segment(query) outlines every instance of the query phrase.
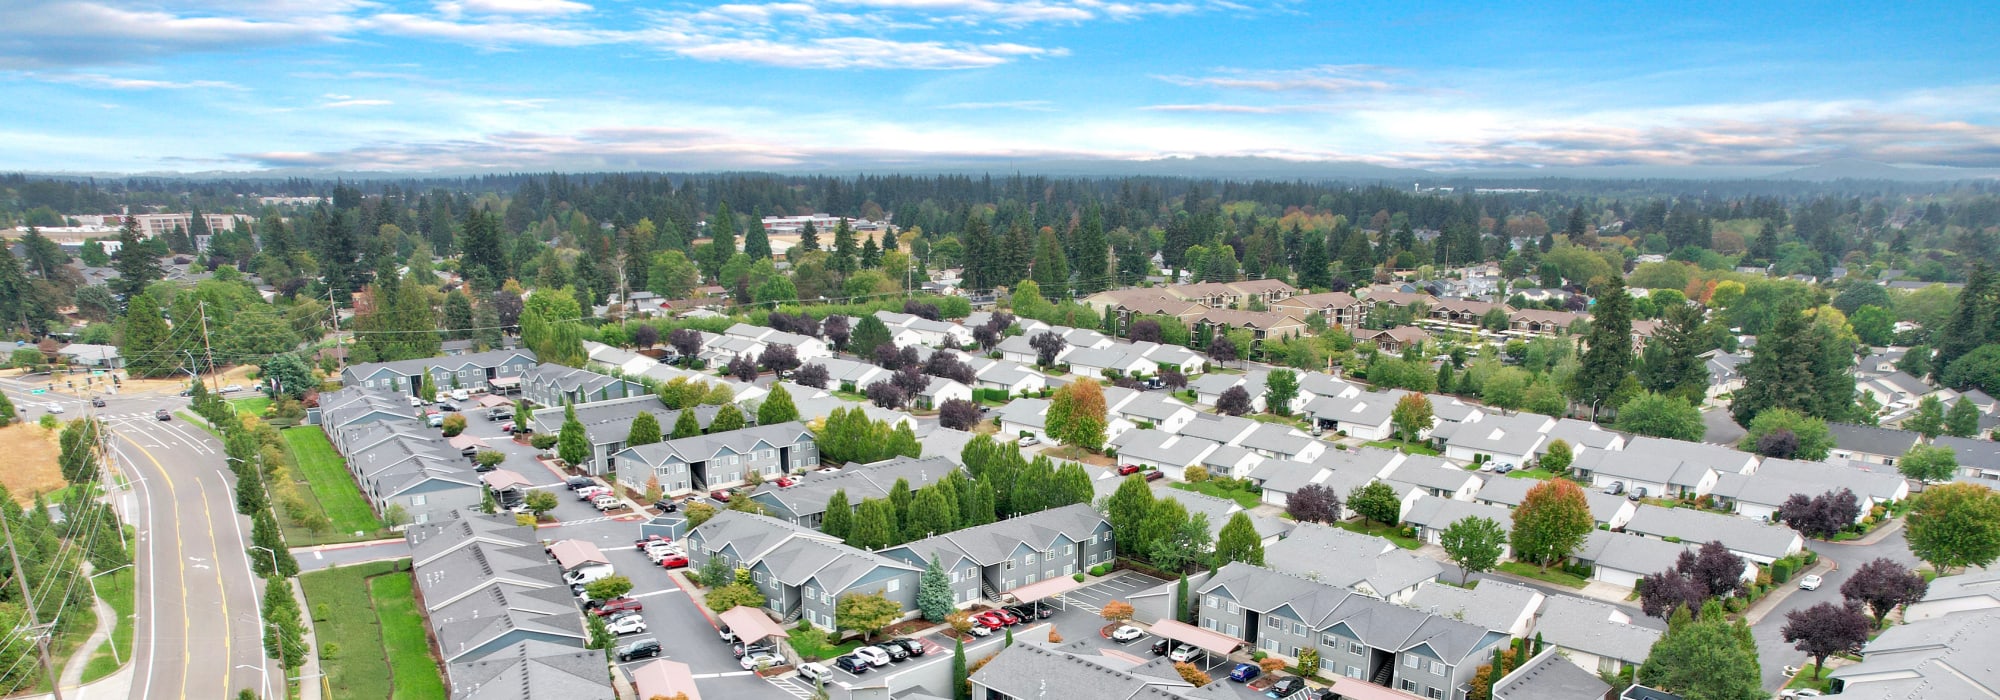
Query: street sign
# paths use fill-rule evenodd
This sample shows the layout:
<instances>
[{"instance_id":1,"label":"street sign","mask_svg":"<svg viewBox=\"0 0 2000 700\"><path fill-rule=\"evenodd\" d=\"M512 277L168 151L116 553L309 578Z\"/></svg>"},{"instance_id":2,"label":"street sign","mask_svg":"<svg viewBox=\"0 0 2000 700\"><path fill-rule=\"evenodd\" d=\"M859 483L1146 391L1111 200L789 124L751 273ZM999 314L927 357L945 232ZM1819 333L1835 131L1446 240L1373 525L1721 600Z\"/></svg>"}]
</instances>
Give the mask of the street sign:
<instances>
[{"instance_id":1,"label":"street sign","mask_svg":"<svg viewBox=\"0 0 2000 700\"><path fill-rule=\"evenodd\" d=\"M30 390L30 395L39 395L46 394L48 390L44 388L39 388Z\"/></svg>"}]
</instances>

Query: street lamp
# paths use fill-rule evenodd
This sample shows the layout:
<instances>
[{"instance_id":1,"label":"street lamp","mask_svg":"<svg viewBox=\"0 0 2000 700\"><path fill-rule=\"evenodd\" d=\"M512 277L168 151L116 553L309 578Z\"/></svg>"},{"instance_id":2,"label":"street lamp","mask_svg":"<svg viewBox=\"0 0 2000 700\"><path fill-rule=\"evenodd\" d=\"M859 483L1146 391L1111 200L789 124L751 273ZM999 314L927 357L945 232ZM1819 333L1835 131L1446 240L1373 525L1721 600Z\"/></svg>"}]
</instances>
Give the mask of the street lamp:
<instances>
[{"instance_id":1,"label":"street lamp","mask_svg":"<svg viewBox=\"0 0 2000 700\"><path fill-rule=\"evenodd\" d=\"M270 692L268 666L264 664L254 666L245 664L238 664L233 668L244 669L253 668L260 671L261 677L262 697L268 700L270 696ZM263 623L268 626L271 624L267 621Z\"/></svg>"},{"instance_id":2,"label":"street lamp","mask_svg":"<svg viewBox=\"0 0 2000 700\"><path fill-rule=\"evenodd\" d=\"M95 586L95 578L112 573L126 568L130 568L134 565L128 563L107 571L91 574L87 579L91 588L93 599L102 599L98 596ZM115 641L109 646L111 646L115 664L122 666L122 661Z\"/></svg>"},{"instance_id":3,"label":"street lamp","mask_svg":"<svg viewBox=\"0 0 2000 700\"><path fill-rule=\"evenodd\" d=\"M263 550L270 556L272 565L272 575L279 575L280 568L276 556L275 551L270 548L254 544L247 547L251 549Z\"/></svg>"}]
</instances>

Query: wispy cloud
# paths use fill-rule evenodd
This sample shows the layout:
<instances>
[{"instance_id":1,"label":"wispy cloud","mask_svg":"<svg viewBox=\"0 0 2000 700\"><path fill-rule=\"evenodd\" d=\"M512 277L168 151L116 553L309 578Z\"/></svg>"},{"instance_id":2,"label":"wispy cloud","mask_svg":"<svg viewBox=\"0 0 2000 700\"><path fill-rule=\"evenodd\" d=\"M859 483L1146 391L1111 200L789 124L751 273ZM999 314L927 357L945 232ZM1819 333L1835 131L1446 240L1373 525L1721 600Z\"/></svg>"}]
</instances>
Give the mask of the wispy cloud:
<instances>
[{"instance_id":1,"label":"wispy cloud","mask_svg":"<svg viewBox=\"0 0 2000 700\"><path fill-rule=\"evenodd\" d=\"M1175 85L1266 92L1306 92L1328 94L1344 94L1362 92L1384 92L1406 89L1379 76L1392 71L1384 67L1365 65L1324 65L1290 70L1257 70L1221 69L1207 76L1157 75L1156 79Z\"/></svg>"},{"instance_id":2,"label":"wispy cloud","mask_svg":"<svg viewBox=\"0 0 2000 700\"><path fill-rule=\"evenodd\" d=\"M1195 112L1237 114L1280 114L1319 111L1326 111L1327 107L1320 105L1301 104L1285 105L1257 105L1214 103L1200 103L1198 104L1170 104L1150 105L1141 107L1141 111L1168 112Z\"/></svg>"},{"instance_id":3,"label":"wispy cloud","mask_svg":"<svg viewBox=\"0 0 2000 700\"><path fill-rule=\"evenodd\" d=\"M936 109L957 110L1011 110L1045 112L1055 111L1055 107L1049 100L1022 100L1018 101L962 102L937 105Z\"/></svg>"},{"instance_id":4,"label":"wispy cloud","mask_svg":"<svg viewBox=\"0 0 2000 700\"><path fill-rule=\"evenodd\" d=\"M0 63L0 68L29 68L127 63L153 57L194 52L240 51L278 45L295 45L329 40L352 26L345 12L352 7L337 0L321 4L322 10L308 11L280 1L264 9L247 9L240 14L222 15L198 9L175 11L149 4L136 8L89 0L11 0L0 4Z\"/></svg>"},{"instance_id":5,"label":"wispy cloud","mask_svg":"<svg viewBox=\"0 0 2000 700\"><path fill-rule=\"evenodd\" d=\"M380 99L354 98L342 96L319 105L325 108L341 108L387 106L394 104L391 100Z\"/></svg>"},{"instance_id":6,"label":"wispy cloud","mask_svg":"<svg viewBox=\"0 0 2000 700\"><path fill-rule=\"evenodd\" d=\"M47 82L70 84L96 88L123 90L180 90L213 89L239 91L248 91L247 87L227 81L199 80L175 81L121 77L94 73L29 73L30 77Z\"/></svg>"},{"instance_id":7,"label":"wispy cloud","mask_svg":"<svg viewBox=\"0 0 2000 700\"><path fill-rule=\"evenodd\" d=\"M446 0L436 4L438 11L446 16L457 17L467 13L480 14L524 15L563 15L587 12L593 9L590 5L570 0Z\"/></svg>"}]
</instances>

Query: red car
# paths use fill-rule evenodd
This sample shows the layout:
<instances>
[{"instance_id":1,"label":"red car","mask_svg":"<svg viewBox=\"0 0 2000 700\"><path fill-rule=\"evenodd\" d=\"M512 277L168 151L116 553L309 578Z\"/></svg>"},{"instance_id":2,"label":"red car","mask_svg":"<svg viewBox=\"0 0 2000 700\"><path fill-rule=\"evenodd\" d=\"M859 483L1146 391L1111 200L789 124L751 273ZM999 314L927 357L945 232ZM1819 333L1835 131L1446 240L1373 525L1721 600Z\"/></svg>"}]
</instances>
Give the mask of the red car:
<instances>
[{"instance_id":1,"label":"red car","mask_svg":"<svg viewBox=\"0 0 2000 700\"><path fill-rule=\"evenodd\" d=\"M1143 469L1138 465L1132 465L1129 464L1118 467L1117 474L1121 476L1130 475L1140 471Z\"/></svg>"},{"instance_id":2,"label":"red car","mask_svg":"<svg viewBox=\"0 0 2000 700\"><path fill-rule=\"evenodd\" d=\"M990 629L999 629L1008 625L1008 623L1005 617L997 611L988 611L977 614L972 618L975 623Z\"/></svg>"},{"instance_id":3,"label":"red car","mask_svg":"<svg viewBox=\"0 0 2000 700\"><path fill-rule=\"evenodd\" d=\"M1157 470L1148 471L1143 474L1143 479L1147 481L1155 481L1164 478L1164 473Z\"/></svg>"},{"instance_id":4,"label":"red car","mask_svg":"<svg viewBox=\"0 0 2000 700\"><path fill-rule=\"evenodd\" d=\"M1022 621L1020 617L1003 609L991 611L1003 618L1007 625L1015 625Z\"/></svg>"},{"instance_id":5,"label":"red car","mask_svg":"<svg viewBox=\"0 0 2000 700\"><path fill-rule=\"evenodd\" d=\"M515 423L511 421L501 423L500 428L503 432L510 434L515 433Z\"/></svg>"},{"instance_id":6,"label":"red car","mask_svg":"<svg viewBox=\"0 0 2000 700\"><path fill-rule=\"evenodd\" d=\"M689 560L687 556L683 555L671 555L661 558L660 565L664 568L668 569L683 568L689 566Z\"/></svg>"},{"instance_id":7,"label":"red car","mask_svg":"<svg viewBox=\"0 0 2000 700\"><path fill-rule=\"evenodd\" d=\"M798 482L792 478L787 476L788 477L780 477L774 481L779 488L788 488L797 484Z\"/></svg>"},{"instance_id":8,"label":"red car","mask_svg":"<svg viewBox=\"0 0 2000 700\"><path fill-rule=\"evenodd\" d=\"M604 601L590 612L601 617L624 611L643 611L643 603L627 596Z\"/></svg>"},{"instance_id":9,"label":"red car","mask_svg":"<svg viewBox=\"0 0 2000 700\"><path fill-rule=\"evenodd\" d=\"M671 542L667 537L660 535L652 535L635 540L635 549L642 551L646 549L648 545L654 542Z\"/></svg>"}]
</instances>

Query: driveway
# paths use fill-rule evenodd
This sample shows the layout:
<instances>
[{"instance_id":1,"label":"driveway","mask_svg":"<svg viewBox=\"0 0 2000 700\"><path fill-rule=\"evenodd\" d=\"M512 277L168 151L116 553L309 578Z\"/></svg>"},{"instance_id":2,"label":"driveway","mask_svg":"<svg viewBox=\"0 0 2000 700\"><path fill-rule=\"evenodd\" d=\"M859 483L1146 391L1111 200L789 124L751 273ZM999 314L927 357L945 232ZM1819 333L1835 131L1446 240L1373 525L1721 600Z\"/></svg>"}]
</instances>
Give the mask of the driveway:
<instances>
[{"instance_id":1,"label":"driveway","mask_svg":"<svg viewBox=\"0 0 2000 700\"><path fill-rule=\"evenodd\" d=\"M1701 413L1706 431L1702 442L1734 446L1746 433L1742 427L1736 424L1730 412L1725 408L1714 408Z\"/></svg>"},{"instance_id":2,"label":"driveway","mask_svg":"<svg viewBox=\"0 0 2000 700\"><path fill-rule=\"evenodd\" d=\"M1898 527L1896 531L1875 544L1863 545L1808 541L1808 547L1821 555L1821 566L1815 569L1825 580L1816 591L1797 590L1795 576L1789 594L1752 627L1763 672L1762 680L1765 688L1774 690L1786 682L1783 672L1784 665L1806 665L1807 655L1782 640L1782 629L1786 622L1786 613L1826 602L1840 603L1844 600L1839 589L1861 565L1878 558L1886 558L1909 567L1916 567L1919 563L1909 550L1899 521L1884 527ZM1833 570L1824 570L1831 563Z\"/></svg>"}]
</instances>

